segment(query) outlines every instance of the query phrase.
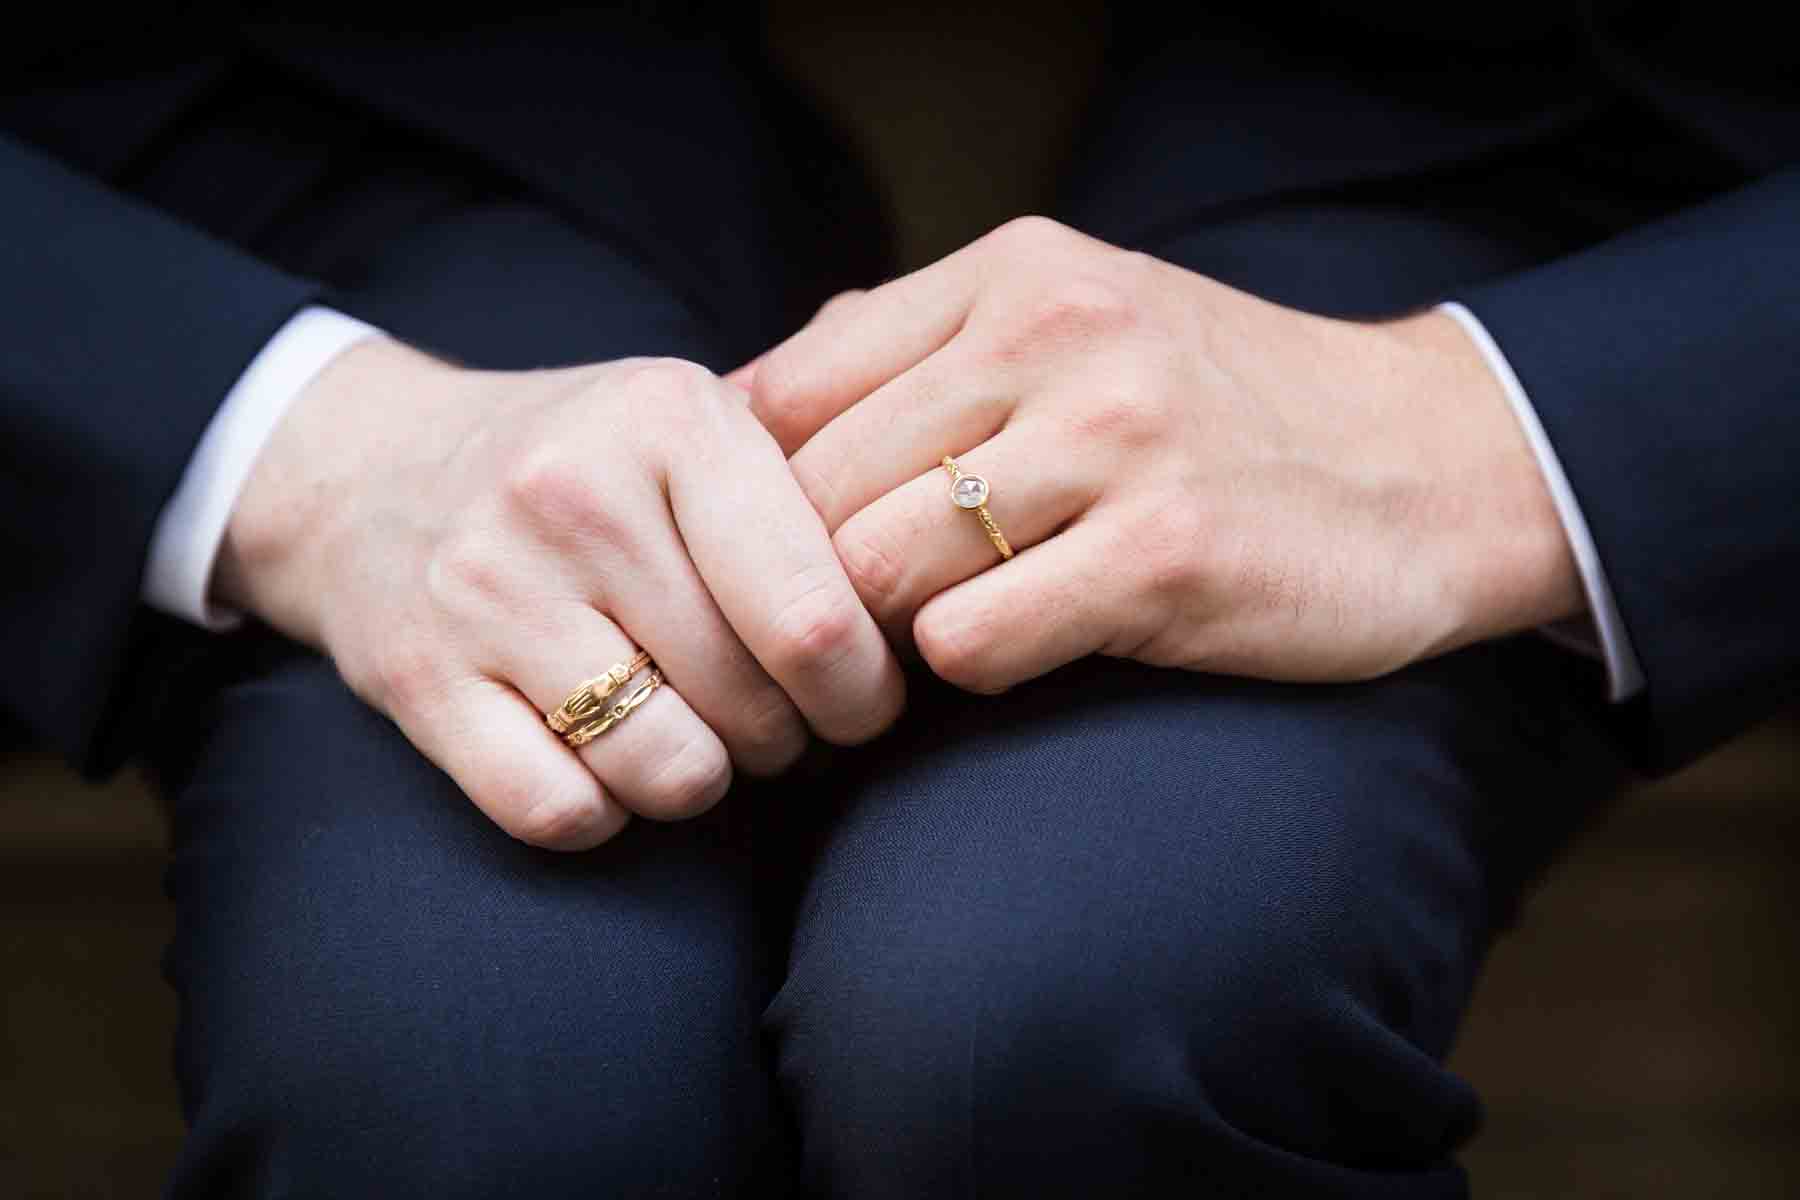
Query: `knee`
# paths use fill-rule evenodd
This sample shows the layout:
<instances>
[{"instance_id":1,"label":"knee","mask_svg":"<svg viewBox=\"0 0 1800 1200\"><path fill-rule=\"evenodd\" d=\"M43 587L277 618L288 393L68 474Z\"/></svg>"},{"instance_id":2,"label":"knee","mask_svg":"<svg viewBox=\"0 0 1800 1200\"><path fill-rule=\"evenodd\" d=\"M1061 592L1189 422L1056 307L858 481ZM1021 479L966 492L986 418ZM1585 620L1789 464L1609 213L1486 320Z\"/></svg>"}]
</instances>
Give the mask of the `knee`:
<instances>
[{"instance_id":1,"label":"knee","mask_svg":"<svg viewBox=\"0 0 1800 1200\"><path fill-rule=\"evenodd\" d=\"M1413 1020L1384 990L1386 966L1335 883L1316 886L1304 866L1282 880L1236 875L1214 862L1212 870L1122 875L1101 887L1045 883L1041 891L976 905L953 902L844 920L826 939L804 943L771 1013L783 1080L800 1118L808 1172L829 1191L858 1191L900 1169L935 1176L945 1192L1006 1188L1035 1179L1051 1194L1129 1190L1174 1177L1264 1185L1269 1154L1338 1165L1441 1165L1474 1120L1473 1097L1417 1043Z\"/></svg>"},{"instance_id":2,"label":"knee","mask_svg":"<svg viewBox=\"0 0 1800 1200\"><path fill-rule=\"evenodd\" d=\"M709 1194L747 1179L766 1164L776 1130L768 1068L755 1031L757 980L742 921L706 899L707 870L650 862L639 877L534 859L513 872L492 857L470 865L451 854L397 867L389 856L352 852L325 831L312 845L343 865L336 888L274 863L207 907L187 902L167 966L182 1002L177 1063L190 1130L171 1193L178 1196L289 1194L555 1197L592 1194L597 1179L621 1194ZM660 866L669 866L669 894L650 889ZM490 838L504 857L525 850Z\"/></svg>"},{"instance_id":3,"label":"knee","mask_svg":"<svg viewBox=\"0 0 1800 1200\"><path fill-rule=\"evenodd\" d=\"M389 726L358 706L325 670L303 663L224 697L212 751L178 801L177 849L168 876L180 919L164 965L182 1003L176 1063L190 1129L171 1192L178 1196L265 1194L477 1196L718 1193L776 1159L771 1085L754 1024L764 981L748 895L735 852L701 821L617 840L603 859L543 855L499 834Z\"/></svg>"},{"instance_id":4,"label":"knee","mask_svg":"<svg viewBox=\"0 0 1800 1200\"><path fill-rule=\"evenodd\" d=\"M1269 1056L1331 1038L1331 999L1339 990L1325 962L1309 954L1306 936L1250 913L1240 922L1147 914L1132 924L1088 924L1065 910L1052 921L893 920L885 934L842 949L853 959L826 971L799 962L771 1011L783 1076L809 1122L809 1152L846 1130L887 1129L959 1145L970 1112L991 1125L1009 1120L1043 1131L1047 1122L1075 1131L1100 1109L1114 1116L1181 1111L1200 1118L1229 1106L1232 1120L1244 1118L1243 1103L1267 1095Z\"/></svg>"},{"instance_id":5,"label":"knee","mask_svg":"<svg viewBox=\"0 0 1800 1200\"><path fill-rule=\"evenodd\" d=\"M1023 1178L1052 1191L1131 1192L1169 1170L1231 1193L1445 1195L1460 1191L1453 1153L1478 1116L1474 1094L1441 1065L1489 932L1488 799L1468 766L1507 745L1487 715L1509 711L1485 660L1463 656L1356 689L1303 691L1098 664L982 705L979 737L944 740L947 716L904 733L832 829L794 935L788 977L767 1016L783 1082L799 1118L807 1169L826 1190L881 1194L880 1179L934 1172L942 1190L1020 1191Z\"/></svg>"}]
</instances>

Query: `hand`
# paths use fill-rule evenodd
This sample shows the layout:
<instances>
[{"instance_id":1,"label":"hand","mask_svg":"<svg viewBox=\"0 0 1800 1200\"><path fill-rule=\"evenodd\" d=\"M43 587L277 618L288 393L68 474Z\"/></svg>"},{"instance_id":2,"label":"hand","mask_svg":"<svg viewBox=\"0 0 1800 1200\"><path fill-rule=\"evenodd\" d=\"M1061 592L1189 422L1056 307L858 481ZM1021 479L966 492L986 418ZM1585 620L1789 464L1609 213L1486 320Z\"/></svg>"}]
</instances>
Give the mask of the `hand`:
<instances>
[{"instance_id":1,"label":"hand","mask_svg":"<svg viewBox=\"0 0 1800 1200\"><path fill-rule=\"evenodd\" d=\"M667 360L631 360L564 370L516 373L462 371L388 341L350 348L320 374L280 424L233 513L214 584L222 599L327 652L356 693L385 713L502 828L529 843L583 849L613 836L633 812L658 819L696 814L724 795L734 767L765 774L786 767L804 748L807 725L832 742L866 740L893 721L903 701L900 670L834 557L826 532L741 394L698 366ZM667 679L631 717L578 751L566 747L541 718L583 681L630 657L634 645L649 651Z\"/></svg>"},{"instance_id":2,"label":"hand","mask_svg":"<svg viewBox=\"0 0 1800 1200\"><path fill-rule=\"evenodd\" d=\"M1438 313L1373 324L1329 319L1279 307L1142 254L1123 252L1040 218L1014 222L927 269L827 307L809 326L733 376L751 388L754 411L790 454L794 474L823 518L861 599L898 640L909 636L937 675L973 691L996 692L1092 652L1172 666L1285 680L1356 680L1380 675L1432 654L1577 613L1582 605L1574 563L1542 476L1499 384L1457 323ZM973 515L950 504L944 454L991 483L990 511L1018 554L1003 563Z\"/></svg>"}]
</instances>

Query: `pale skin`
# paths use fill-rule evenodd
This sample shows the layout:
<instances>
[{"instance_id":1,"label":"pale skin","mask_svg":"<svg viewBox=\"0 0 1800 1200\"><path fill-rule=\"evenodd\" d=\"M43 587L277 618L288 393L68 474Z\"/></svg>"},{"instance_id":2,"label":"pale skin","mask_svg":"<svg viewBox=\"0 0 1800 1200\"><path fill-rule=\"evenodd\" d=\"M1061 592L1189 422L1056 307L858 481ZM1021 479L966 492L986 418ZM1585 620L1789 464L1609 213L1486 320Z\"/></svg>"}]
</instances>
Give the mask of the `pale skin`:
<instances>
[{"instance_id":1,"label":"pale skin","mask_svg":"<svg viewBox=\"0 0 1800 1200\"><path fill-rule=\"evenodd\" d=\"M215 587L222 598L330 655L352 690L387 716L504 831L548 849L587 849L611 838L635 815L667 820L701 813L726 793L734 768L769 775L793 762L811 732L835 742L861 742L890 725L903 704L902 672L837 562L824 527L739 391L696 365L668 360L629 360L564 370L511 373L459 370L389 341L354 346L331 363L283 420L232 514ZM668 679L628 721L577 751L566 747L542 722L577 683L631 657L635 646L651 653Z\"/></svg>"},{"instance_id":2,"label":"pale skin","mask_svg":"<svg viewBox=\"0 0 1800 1200\"><path fill-rule=\"evenodd\" d=\"M1193 670L1299 681L1362 681L1436 654L1580 613L1579 577L1540 472L1496 379L1457 324L1433 313L1373 324L1326 319L1267 303L1182 269L1028 217L917 273L829 304L807 328L723 381L692 365L651 359L518 374L462 371L388 342L347 350L295 404L261 459L232 518L215 586L221 597L330 655L353 690L387 715L507 833L549 848L586 849L614 836L633 814L666 820L701 812L725 794L733 769L771 774L791 763L810 733L844 744L872 738L897 719L904 697L894 646L966 690L999 692L1092 653ZM636 715L578 752L563 746L541 723L577 682L628 656L635 644L655 655L669 680ZM949 503L944 454L991 482L990 509L1018 553L1003 564L973 515Z\"/></svg>"},{"instance_id":3,"label":"pale skin","mask_svg":"<svg viewBox=\"0 0 1800 1200\"><path fill-rule=\"evenodd\" d=\"M999 692L1092 652L1172 667L1292 681L1351 681L1377 677L1434 654L1576 614L1582 605L1578 574L1540 471L1495 376L1453 319L1430 313L1379 323L1332 320L1273 305L1145 255L1124 252L1043 219L1021 219L910 277L829 304L808 327L732 377L751 388L755 413L780 441L867 606L898 641L910 637L937 675L972 691ZM943 453L993 485L989 509L1019 554L1002 564L975 519L947 503Z\"/></svg>"}]
</instances>

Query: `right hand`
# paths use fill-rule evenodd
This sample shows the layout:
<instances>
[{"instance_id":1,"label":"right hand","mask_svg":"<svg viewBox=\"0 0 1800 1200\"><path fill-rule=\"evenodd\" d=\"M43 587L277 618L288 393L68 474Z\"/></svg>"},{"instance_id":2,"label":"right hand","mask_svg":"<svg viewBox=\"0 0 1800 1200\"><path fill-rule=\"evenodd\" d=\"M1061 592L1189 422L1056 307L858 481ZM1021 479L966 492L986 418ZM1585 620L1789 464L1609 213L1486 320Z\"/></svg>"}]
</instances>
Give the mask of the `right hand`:
<instances>
[{"instance_id":1,"label":"right hand","mask_svg":"<svg viewBox=\"0 0 1800 1200\"><path fill-rule=\"evenodd\" d=\"M633 814L668 820L703 812L726 792L734 766L756 775L779 772L803 751L808 727L837 744L869 739L893 722L903 703L902 672L841 568L824 527L742 394L701 367L669 359L633 359L569 369L514 373L460 370L390 341L373 339L341 353L293 404L261 456L231 518L214 583L216 597L329 654L352 690L395 722L497 825L526 842L559 849L585 849L611 838ZM632 717L579 750L569 749L542 721L579 683L630 657L634 645L649 651L667 680Z\"/></svg>"}]
</instances>

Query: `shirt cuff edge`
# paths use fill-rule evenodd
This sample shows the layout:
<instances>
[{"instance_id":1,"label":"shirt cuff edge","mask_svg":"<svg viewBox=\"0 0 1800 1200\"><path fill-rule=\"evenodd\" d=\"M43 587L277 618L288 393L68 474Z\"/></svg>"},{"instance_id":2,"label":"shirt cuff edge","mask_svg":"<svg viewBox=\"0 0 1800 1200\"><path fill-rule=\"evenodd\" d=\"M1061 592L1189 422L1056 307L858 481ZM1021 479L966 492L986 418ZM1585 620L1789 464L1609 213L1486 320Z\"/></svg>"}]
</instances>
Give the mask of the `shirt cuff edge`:
<instances>
[{"instance_id":1,"label":"shirt cuff edge","mask_svg":"<svg viewBox=\"0 0 1800 1200\"><path fill-rule=\"evenodd\" d=\"M1633 649L1586 520L1554 448L1529 397L1506 357L1480 320L1463 305L1453 300L1438 304L1435 309L1455 319L1476 346L1499 382L1524 432L1543 475L1572 552L1607 671L1609 699L1616 704L1641 693L1646 683L1640 662ZM1565 629L1552 639L1565 646L1571 645Z\"/></svg>"},{"instance_id":2,"label":"shirt cuff edge","mask_svg":"<svg viewBox=\"0 0 1800 1200\"><path fill-rule=\"evenodd\" d=\"M292 403L331 361L354 344L383 331L337 311L314 303L299 310L265 343L233 384L206 427L173 493L154 523L141 590L142 600L151 607L213 632L227 633L241 624L244 615L210 600L211 579L232 511L263 448Z\"/></svg>"}]
</instances>

